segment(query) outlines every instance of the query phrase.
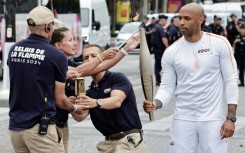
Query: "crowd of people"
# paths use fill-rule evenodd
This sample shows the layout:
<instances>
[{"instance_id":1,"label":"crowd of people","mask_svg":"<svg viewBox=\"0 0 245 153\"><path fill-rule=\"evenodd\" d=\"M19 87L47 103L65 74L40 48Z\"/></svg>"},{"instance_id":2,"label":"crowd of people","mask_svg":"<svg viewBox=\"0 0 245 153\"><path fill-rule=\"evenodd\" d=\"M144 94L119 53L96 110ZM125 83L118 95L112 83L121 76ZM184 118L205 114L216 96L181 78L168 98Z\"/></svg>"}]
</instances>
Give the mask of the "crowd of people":
<instances>
[{"instance_id":1,"label":"crowd of people","mask_svg":"<svg viewBox=\"0 0 245 153\"><path fill-rule=\"evenodd\" d=\"M9 128L12 145L16 153L31 152L40 152L67 153L69 136L68 113L77 121L83 121L89 114L94 127L106 138L96 146L99 153L119 153L123 152L134 153L146 153L146 148L142 131L142 126L137 107L136 98L132 84L125 75L119 72L112 72L108 70L117 63L140 43L140 35L135 35L129 40L122 49L110 48L106 50L95 44L90 44L83 49L83 57L84 63L77 63L69 59L75 54L76 44L72 35L68 28L62 27L55 29L54 25L60 23L49 9L43 6L37 6L28 13L27 22L31 33L29 37L14 44L10 49L7 62L10 74L9 121ZM181 153L196 152L198 144L204 153L227 153L227 138L232 137L235 131L236 113L238 98L237 70L235 57L232 53L232 45L237 56L243 54L245 29L243 25L234 20L239 37L225 37L201 31L205 21L203 7L193 2L182 7L178 15L171 19L171 24L167 25L167 16L161 14L158 21L152 19L150 26L145 26L148 42L155 57L155 67L156 85L160 86L154 101L144 101L143 107L146 112L152 112L168 104L175 92L176 98L176 109L173 119L169 144L171 153ZM92 81L85 95L76 96L74 78L83 76L91 76ZM159 71L163 71L162 78ZM224 109L226 103L228 111Z\"/></svg>"}]
</instances>

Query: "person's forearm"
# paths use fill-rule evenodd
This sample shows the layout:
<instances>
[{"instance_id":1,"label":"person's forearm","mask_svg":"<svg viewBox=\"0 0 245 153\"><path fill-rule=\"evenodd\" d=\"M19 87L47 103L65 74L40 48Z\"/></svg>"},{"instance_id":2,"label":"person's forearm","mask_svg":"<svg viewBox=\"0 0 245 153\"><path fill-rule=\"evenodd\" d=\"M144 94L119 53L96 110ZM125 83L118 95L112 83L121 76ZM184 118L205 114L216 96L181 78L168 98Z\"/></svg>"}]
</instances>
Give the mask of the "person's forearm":
<instances>
[{"instance_id":1,"label":"person's forearm","mask_svg":"<svg viewBox=\"0 0 245 153\"><path fill-rule=\"evenodd\" d=\"M166 48L169 47L168 40L166 38L162 38L162 41Z\"/></svg>"},{"instance_id":2,"label":"person's forearm","mask_svg":"<svg viewBox=\"0 0 245 153\"><path fill-rule=\"evenodd\" d=\"M109 110L113 109L120 108L122 103L124 99L119 96L115 96L111 97L102 99L100 99L102 104L100 108L103 109Z\"/></svg>"},{"instance_id":3,"label":"person's forearm","mask_svg":"<svg viewBox=\"0 0 245 153\"><path fill-rule=\"evenodd\" d=\"M235 104L228 104L228 112L227 116L236 116L237 105Z\"/></svg>"},{"instance_id":4,"label":"person's forearm","mask_svg":"<svg viewBox=\"0 0 245 153\"><path fill-rule=\"evenodd\" d=\"M235 52L236 46L235 42L233 45L234 52Z\"/></svg>"},{"instance_id":5,"label":"person's forearm","mask_svg":"<svg viewBox=\"0 0 245 153\"><path fill-rule=\"evenodd\" d=\"M234 51L235 51L237 42L237 40L235 40L233 46Z\"/></svg>"},{"instance_id":6,"label":"person's forearm","mask_svg":"<svg viewBox=\"0 0 245 153\"><path fill-rule=\"evenodd\" d=\"M106 60L102 63L100 64L96 67L87 73L83 75L85 76L90 76L98 73L109 69L118 63L125 55L120 51L115 55L115 57L114 58L107 60ZM129 52L129 50L127 49L123 49L127 52Z\"/></svg>"},{"instance_id":7,"label":"person's forearm","mask_svg":"<svg viewBox=\"0 0 245 153\"><path fill-rule=\"evenodd\" d=\"M238 32L240 33L240 31L241 31L239 26L236 22L235 26Z\"/></svg>"},{"instance_id":8,"label":"person's forearm","mask_svg":"<svg viewBox=\"0 0 245 153\"><path fill-rule=\"evenodd\" d=\"M60 96L60 98L58 99L56 99L56 106L62 109L68 110L69 112L73 112L74 111L74 107L71 103L69 99L70 98L68 98L64 95L65 96Z\"/></svg>"},{"instance_id":9,"label":"person's forearm","mask_svg":"<svg viewBox=\"0 0 245 153\"><path fill-rule=\"evenodd\" d=\"M97 55L101 57L99 58L94 58L90 61L82 64L76 67L75 70L82 76L88 76L92 70L96 68L101 62L100 58L103 60L104 59L101 55Z\"/></svg>"}]
</instances>

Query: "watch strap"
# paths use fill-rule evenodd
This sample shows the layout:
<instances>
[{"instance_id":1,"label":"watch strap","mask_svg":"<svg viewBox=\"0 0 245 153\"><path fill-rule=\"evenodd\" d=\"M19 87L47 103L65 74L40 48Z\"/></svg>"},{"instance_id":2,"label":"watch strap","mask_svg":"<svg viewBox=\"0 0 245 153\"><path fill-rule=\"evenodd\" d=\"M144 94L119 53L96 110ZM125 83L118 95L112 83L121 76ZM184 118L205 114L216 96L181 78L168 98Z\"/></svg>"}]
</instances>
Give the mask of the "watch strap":
<instances>
[{"instance_id":1,"label":"watch strap","mask_svg":"<svg viewBox=\"0 0 245 153\"><path fill-rule=\"evenodd\" d=\"M236 122L236 116L228 116L225 118L232 121L232 122Z\"/></svg>"},{"instance_id":2,"label":"watch strap","mask_svg":"<svg viewBox=\"0 0 245 153\"><path fill-rule=\"evenodd\" d=\"M96 99L97 108L100 108L102 104L100 99Z\"/></svg>"}]
</instances>

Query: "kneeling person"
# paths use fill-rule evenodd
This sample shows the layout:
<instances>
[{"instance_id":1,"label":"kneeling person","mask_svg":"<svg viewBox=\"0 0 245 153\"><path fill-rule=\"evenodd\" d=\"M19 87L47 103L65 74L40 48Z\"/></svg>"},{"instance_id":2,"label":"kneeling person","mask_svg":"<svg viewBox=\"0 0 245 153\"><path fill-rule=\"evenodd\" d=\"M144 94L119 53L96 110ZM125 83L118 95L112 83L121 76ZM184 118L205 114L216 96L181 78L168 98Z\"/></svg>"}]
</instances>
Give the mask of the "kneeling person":
<instances>
[{"instance_id":1,"label":"kneeling person","mask_svg":"<svg viewBox=\"0 0 245 153\"><path fill-rule=\"evenodd\" d=\"M105 141L100 142L97 146L98 152L102 153L106 152L109 153L120 152L124 151L136 153L142 153L146 152L145 145L143 141L142 132L142 127L137 108L135 95L133 89L132 85L125 75L121 73L106 71L104 71L91 76L93 80L90 87L87 91L85 96L80 97L79 102L87 110L85 114L75 117L76 120L79 121L83 120L89 114L94 125L96 129L102 133L105 137ZM103 52L103 48L97 45L88 45L84 50L83 54L84 62L88 62L102 52ZM122 54L124 53L120 51Z\"/></svg>"}]
</instances>

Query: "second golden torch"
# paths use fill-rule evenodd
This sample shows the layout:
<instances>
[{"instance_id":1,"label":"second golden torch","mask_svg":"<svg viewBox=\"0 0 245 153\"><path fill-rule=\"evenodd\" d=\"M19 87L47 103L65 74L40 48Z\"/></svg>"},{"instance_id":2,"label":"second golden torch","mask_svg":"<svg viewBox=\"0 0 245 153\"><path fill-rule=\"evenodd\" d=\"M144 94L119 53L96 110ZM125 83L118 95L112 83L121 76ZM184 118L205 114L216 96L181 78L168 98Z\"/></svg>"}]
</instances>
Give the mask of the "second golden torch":
<instances>
[{"instance_id":1,"label":"second golden torch","mask_svg":"<svg viewBox=\"0 0 245 153\"><path fill-rule=\"evenodd\" d=\"M85 95L86 94L85 87L85 82L84 77L77 77L75 80L75 95L78 96Z\"/></svg>"}]
</instances>

